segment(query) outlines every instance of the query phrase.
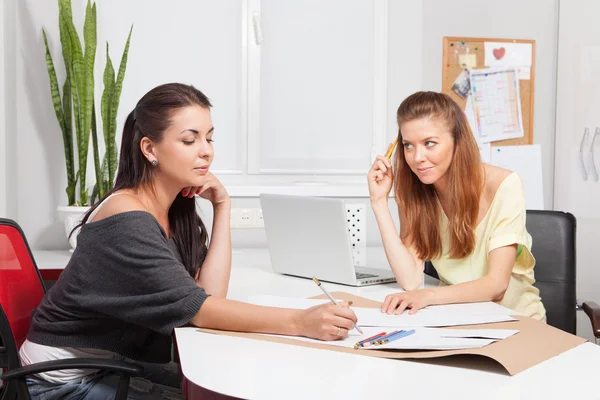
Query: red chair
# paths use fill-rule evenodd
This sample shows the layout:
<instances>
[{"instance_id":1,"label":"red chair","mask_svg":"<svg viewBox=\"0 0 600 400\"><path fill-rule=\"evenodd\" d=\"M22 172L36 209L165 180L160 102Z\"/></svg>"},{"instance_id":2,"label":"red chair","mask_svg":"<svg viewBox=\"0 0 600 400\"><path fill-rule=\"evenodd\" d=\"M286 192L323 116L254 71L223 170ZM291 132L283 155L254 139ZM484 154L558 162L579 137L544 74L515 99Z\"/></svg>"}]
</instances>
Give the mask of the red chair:
<instances>
[{"instance_id":1,"label":"red chair","mask_svg":"<svg viewBox=\"0 0 600 400\"><path fill-rule=\"evenodd\" d=\"M12 220L0 218L0 373L0 379L5 385L0 390L0 400L11 399L30 399L26 383L26 376L48 371L78 368L108 370L121 375L115 399L126 399L129 386L130 377L139 375L144 371L141 366L123 361L89 358L76 358L44 362L25 366L21 366L18 350L24 341L29 330L31 313L40 303L45 293L45 288L25 237L18 224Z\"/></svg>"}]
</instances>

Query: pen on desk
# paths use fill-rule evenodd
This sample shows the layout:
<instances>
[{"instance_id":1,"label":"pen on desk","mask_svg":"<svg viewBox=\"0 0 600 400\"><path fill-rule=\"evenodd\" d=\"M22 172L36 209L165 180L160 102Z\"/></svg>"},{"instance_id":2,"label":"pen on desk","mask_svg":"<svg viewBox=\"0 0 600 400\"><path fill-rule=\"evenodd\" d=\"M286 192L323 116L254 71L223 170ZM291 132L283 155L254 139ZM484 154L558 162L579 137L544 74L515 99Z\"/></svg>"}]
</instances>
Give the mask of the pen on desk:
<instances>
[{"instance_id":1,"label":"pen on desk","mask_svg":"<svg viewBox=\"0 0 600 400\"><path fill-rule=\"evenodd\" d=\"M333 304L337 305L337 303L335 300L326 290L321 284L321 282L315 277L311 278L323 292L330 300ZM363 331L355 324L354 328L361 334L363 334ZM348 303L351 304L351 302Z\"/></svg>"},{"instance_id":2,"label":"pen on desk","mask_svg":"<svg viewBox=\"0 0 600 400\"><path fill-rule=\"evenodd\" d=\"M388 151L386 155L387 158L390 159L396 146L398 142L398 138L397 136L392 145Z\"/></svg>"}]
</instances>

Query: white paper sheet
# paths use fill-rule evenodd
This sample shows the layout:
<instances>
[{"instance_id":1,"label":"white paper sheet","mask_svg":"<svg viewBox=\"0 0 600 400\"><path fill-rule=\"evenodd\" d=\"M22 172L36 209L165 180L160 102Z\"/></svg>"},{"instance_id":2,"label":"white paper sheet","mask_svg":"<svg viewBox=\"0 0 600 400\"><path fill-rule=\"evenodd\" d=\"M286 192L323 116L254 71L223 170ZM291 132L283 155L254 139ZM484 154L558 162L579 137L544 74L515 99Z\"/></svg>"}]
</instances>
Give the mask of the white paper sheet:
<instances>
[{"instance_id":1,"label":"white paper sheet","mask_svg":"<svg viewBox=\"0 0 600 400\"><path fill-rule=\"evenodd\" d=\"M502 146L492 147L491 158L490 164L516 172L523 181L526 200L526 208L533 210L544 210L543 191L542 161L541 158L541 147L538 143L533 145L507 146Z\"/></svg>"},{"instance_id":2,"label":"white paper sheet","mask_svg":"<svg viewBox=\"0 0 600 400\"><path fill-rule=\"evenodd\" d=\"M383 313L378 308L371 308L351 307L358 319L358 326L363 327L436 327L481 324L516 320L508 314L514 314L513 311L491 302L482 302L480 303L473 303L442 305L433 306L423 309L412 315L406 311L401 315L390 315ZM293 298L266 295L249 296L248 302L257 305L301 309L305 309L320 304L328 303L329 300Z\"/></svg>"},{"instance_id":3,"label":"white paper sheet","mask_svg":"<svg viewBox=\"0 0 600 400\"><path fill-rule=\"evenodd\" d=\"M366 326L394 327L398 328L407 327L437 327L482 324L509 321L514 321L514 318L506 314L482 314L455 312L448 312L444 310L435 310L423 309L412 315L405 311L402 315L390 315L383 313L377 309L352 307L358 319L358 323L361 327Z\"/></svg>"},{"instance_id":4,"label":"white paper sheet","mask_svg":"<svg viewBox=\"0 0 600 400\"><path fill-rule=\"evenodd\" d=\"M454 338L436 337L423 337L416 333L414 334L403 338L378 346L373 346L362 348L360 350L388 350L392 349L403 350L453 350L471 348L480 348L488 345L496 341L495 339Z\"/></svg>"},{"instance_id":5,"label":"white paper sheet","mask_svg":"<svg viewBox=\"0 0 600 400\"><path fill-rule=\"evenodd\" d=\"M445 313L453 313L476 314L489 314L518 315L519 313L501 305L487 300L486 302L451 304L429 306L424 310L433 310Z\"/></svg>"},{"instance_id":6,"label":"white paper sheet","mask_svg":"<svg viewBox=\"0 0 600 400\"><path fill-rule=\"evenodd\" d=\"M422 328L422 330L427 330L440 337L449 338L477 338L496 339L498 340L505 339L519 332L519 330L499 329L455 329L433 328Z\"/></svg>"},{"instance_id":7,"label":"white paper sheet","mask_svg":"<svg viewBox=\"0 0 600 400\"><path fill-rule=\"evenodd\" d=\"M476 133L483 143L516 138L524 136L517 72L515 68L481 69L470 71L470 76L475 128Z\"/></svg>"},{"instance_id":8,"label":"white paper sheet","mask_svg":"<svg viewBox=\"0 0 600 400\"><path fill-rule=\"evenodd\" d=\"M361 348L362 350L393 349L428 350L447 350L471 348L480 348L496 341L505 339L519 332L518 330L482 329L458 329L422 328L415 328L415 333L384 345ZM324 341L302 337L292 337L296 340L313 343L324 344L341 347L353 348L358 341L366 339L382 332L390 332L394 330L378 327L363 327L364 334L360 335L352 330L345 339L336 341ZM290 336L276 335L267 335L265 336L286 337Z\"/></svg>"},{"instance_id":9,"label":"white paper sheet","mask_svg":"<svg viewBox=\"0 0 600 400\"><path fill-rule=\"evenodd\" d=\"M532 67L532 43L526 43L494 42L484 42L484 56L485 54L484 65L487 67Z\"/></svg>"}]
</instances>

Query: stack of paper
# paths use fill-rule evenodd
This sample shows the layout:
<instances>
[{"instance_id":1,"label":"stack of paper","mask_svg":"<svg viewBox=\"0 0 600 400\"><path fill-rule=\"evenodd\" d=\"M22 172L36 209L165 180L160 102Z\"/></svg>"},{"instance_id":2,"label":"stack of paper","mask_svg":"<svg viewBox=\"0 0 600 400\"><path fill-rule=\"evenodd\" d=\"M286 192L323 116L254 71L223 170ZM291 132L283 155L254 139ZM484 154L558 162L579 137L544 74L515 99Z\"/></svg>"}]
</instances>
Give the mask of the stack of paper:
<instances>
[{"instance_id":1,"label":"stack of paper","mask_svg":"<svg viewBox=\"0 0 600 400\"><path fill-rule=\"evenodd\" d=\"M328 342L326 344L343 347L353 348L357 342L383 332L390 332L399 328L406 329L415 329L415 333L380 346L371 346L360 349L369 350L385 349L424 350L449 350L484 347L498 340L505 339L519 332L518 330L495 329L444 329L435 327L480 324L516 320L508 314L512 311L491 302L480 303L445 305L429 307L409 316L408 311L400 315L390 315L383 313L378 309L370 308L351 307L358 318L359 324L363 331L362 335L355 330L350 331L348 337L343 340ZM329 300L317 299L302 299L263 295L250 297L247 302L258 305L302 309L329 302ZM320 340L298 337L298 340L316 343L324 343Z\"/></svg>"},{"instance_id":2,"label":"stack of paper","mask_svg":"<svg viewBox=\"0 0 600 400\"><path fill-rule=\"evenodd\" d=\"M470 348L479 348L509 337L519 332L518 330L493 329L451 329L429 328L415 328L415 333L398 340L393 341L379 346L371 346L361 349L370 350L375 350L379 349L384 350L394 349L413 350L450 350Z\"/></svg>"}]
</instances>

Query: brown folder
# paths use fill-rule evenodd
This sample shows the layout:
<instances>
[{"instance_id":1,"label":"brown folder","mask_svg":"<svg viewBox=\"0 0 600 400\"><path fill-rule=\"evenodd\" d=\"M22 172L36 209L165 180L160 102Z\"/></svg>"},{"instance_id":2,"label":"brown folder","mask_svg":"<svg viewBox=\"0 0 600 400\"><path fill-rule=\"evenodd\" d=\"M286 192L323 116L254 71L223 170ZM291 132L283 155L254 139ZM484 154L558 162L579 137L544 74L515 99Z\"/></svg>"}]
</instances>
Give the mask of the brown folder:
<instances>
[{"instance_id":1,"label":"brown folder","mask_svg":"<svg viewBox=\"0 0 600 400\"><path fill-rule=\"evenodd\" d=\"M514 375L544 361L560 354L585 342L585 339L570 334L541 322L528 317L514 316L518 321L450 327L468 329L514 329L521 331L506 339L500 340L482 348L455 350L431 350L423 351L409 350L359 350L329 345L304 342L291 338L274 337L258 334L204 329L200 331L282 343L369 356L396 359L423 359L462 355L474 355L486 357L499 363L510 375ZM336 292L331 295L337 299L353 302L353 306L379 308L382 303L343 292ZM313 298L327 298L323 295Z\"/></svg>"}]
</instances>

